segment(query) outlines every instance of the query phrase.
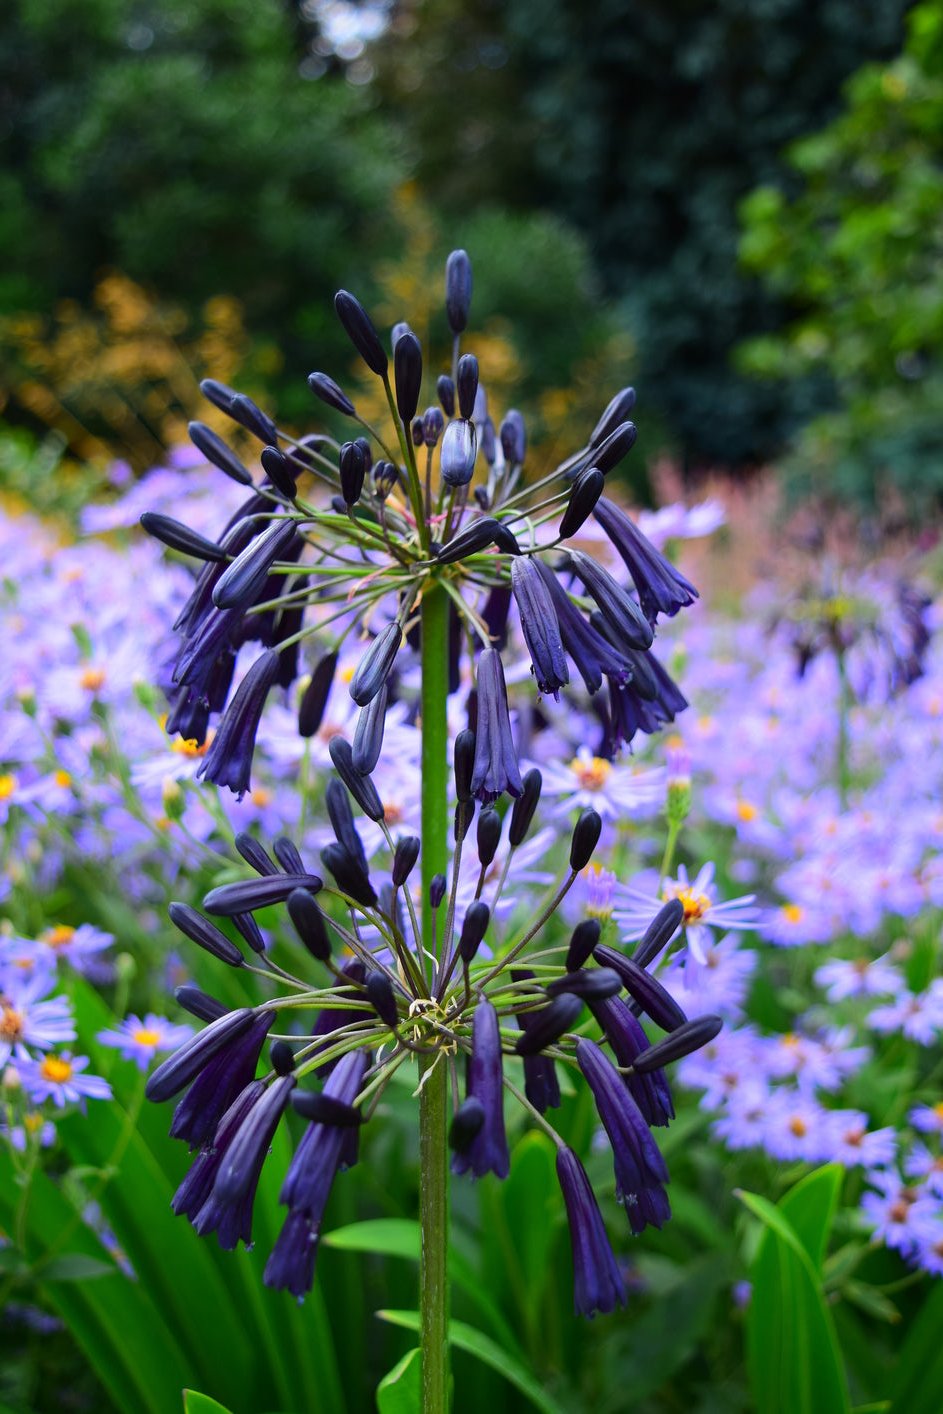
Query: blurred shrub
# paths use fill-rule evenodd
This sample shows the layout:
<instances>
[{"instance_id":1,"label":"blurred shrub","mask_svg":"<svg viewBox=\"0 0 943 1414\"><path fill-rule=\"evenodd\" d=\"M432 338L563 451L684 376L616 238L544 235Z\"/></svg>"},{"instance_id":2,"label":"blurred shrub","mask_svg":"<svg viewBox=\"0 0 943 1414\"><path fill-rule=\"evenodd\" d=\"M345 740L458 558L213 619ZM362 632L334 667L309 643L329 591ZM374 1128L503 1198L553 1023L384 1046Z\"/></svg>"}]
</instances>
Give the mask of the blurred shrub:
<instances>
[{"instance_id":1,"label":"blurred shrub","mask_svg":"<svg viewBox=\"0 0 943 1414\"><path fill-rule=\"evenodd\" d=\"M89 309L72 300L59 301L51 318L32 313L0 318L0 361L8 394L0 397L0 409L47 428L73 457L102 466L117 454L138 472L156 463L168 447L185 440L187 422L195 417L228 431L232 423L203 399L198 381L207 375L229 383L236 379L249 391L280 365L275 349L250 346L238 301L220 296L205 302L198 319L191 319L181 307L160 305L128 277L112 272L97 282ZM7 484L4 468L0 465L0 480Z\"/></svg>"},{"instance_id":2,"label":"blurred shrub","mask_svg":"<svg viewBox=\"0 0 943 1414\"><path fill-rule=\"evenodd\" d=\"M569 220L584 234L639 346L640 406L657 410L691 462L745 462L769 456L796 421L822 402L821 379L768 386L730 372L730 351L745 336L781 326L783 303L737 270L737 201L755 185L780 175L782 145L822 124L836 109L840 82L868 57L889 56L898 48L904 0L728 0L711 5L683 0L601 0L589 7L574 0L485 0L471 8L455 0L416 0L400 7L392 37L380 53L381 79L414 143L423 185L447 214L494 202L518 211L540 205Z\"/></svg>"},{"instance_id":3,"label":"blurred shrub","mask_svg":"<svg viewBox=\"0 0 943 1414\"><path fill-rule=\"evenodd\" d=\"M314 335L340 348L344 338L323 315L334 290L388 245L392 232L387 195L401 173L389 124L378 122L369 92L338 79L304 80L290 10L275 0L12 0L0 9L0 310L49 309L63 296L86 301L103 268L116 268L193 309L215 294L238 293L252 333L273 337L303 372L303 345Z\"/></svg>"},{"instance_id":4,"label":"blurred shrub","mask_svg":"<svg viewBox=\"0 0 943 1414\"><path fill-rule=\"evenodd\" d=\"M760 376L799 380L822 369L834 380L840 401L837 409L813 419L800 436L792 466L799 487L874 506L889 488L903 495L914 510L922 510L943 491L943 4L928 0L911 13L905 54L888 66L867 66L848 84L846 112L822 132L793 146L787 156L802 188L792 199L778 187L761 186L743 204L742 260L800 312L787 330L750 341L741 350L741 367Z\"/></svg>"}]
</instances>

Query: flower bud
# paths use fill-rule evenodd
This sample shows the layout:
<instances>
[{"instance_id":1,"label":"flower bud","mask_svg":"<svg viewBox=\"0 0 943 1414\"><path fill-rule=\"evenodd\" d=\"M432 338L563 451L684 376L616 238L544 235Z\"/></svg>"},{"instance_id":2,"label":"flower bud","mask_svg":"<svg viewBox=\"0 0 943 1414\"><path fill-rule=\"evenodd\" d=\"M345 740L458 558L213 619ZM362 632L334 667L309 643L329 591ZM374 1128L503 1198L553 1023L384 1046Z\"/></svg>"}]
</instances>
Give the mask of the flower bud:
<instances>
[{"instance_id":1,"label":"flower bud","mask_svg":"<svg viewBox=\"0 0 943 1414\"><path fill-rule=\"evenodd\" d=\"M546 1006L526 1014L526 1027L515 1044L515 1052L521 1056L535 1055L556 1042L563 1034L571 1029L582 1009L583 1003L580 997L570 992L557 996ZM518 1019L523 1023L525 1018L522 1014Z\"/></svg>"},{"instance_id":2,"label":"flower bud","mask_svg":"<svg viewBox=\"0 0 943 1414\"><path fill-rule=\"evenodd\" d=\"M299 850L292 840L286 836L278 836L273 843L273 852L281 868L285 873L297 875L306 873L306 869Z\"/></svg>"},{"instance_id":3,"label":"flower bud","mask_svg":"<svg viewBox=\"0 0 943 1414\"><path fill-rule=\"evenodd\" d=\"M587 1001L602 1000L616 995L621 989L622 984L619 976L613 969L598 967L591 969L581 968L551 981L545 988L550 997L571 993Z\"/></svg>"},{"instance_id":4,"label":"flower bud","mask_svg":"<svg viewBox=\"0 0 943 1414\"><path fill-rule=\"evenodd\" d=\"M415 334L407 330L394 343L394 377L397 409L404 425L409 425L417 410L421 387L423 363L421 345Z\"/></svg>"},{"instance_id":5,"label":"flower bud","mask_svg":"<svg viewBox=\"0 0 943 1414\"><path fill-rule=\"evenodd\" d=\"M440 457L442 479L449 487L456 488L467 485L472 478L477 452L477 437L474 424L466 420L458 419L449 423L444 432Z\"/></svg>"},{"instance_id":6,"label":"flower bud","mask_svg":"<svg viewBox=\"0 0 943 1414\"><path fill-rule=\"evenodd\" d=\"M318 904L307 890L297 889L288 894L287 905L289 916L300 940L309 953L319 961L326 962L330 959L331 951L330 941L324 917Z\"/></svg>"},{"instance_id":7,"label":"flower bud","mask_svg":"<svg viewBox=\"0 0 943 1414\"><path fill-rule=\"evenodd\" d=\"M220 886L209 891L203 898L203 906L207 912L216 916L232 917L283 902L295 888L303 888L313 893L320 891L323 882L315 875L292 876L279 873L275 876L237 882Z\"/></svg>"},{"instance_id":8,"label":"flower bud","mask_svg":"<svg viewBox=\"0 0 943 1414\"><path fill-rule=\"evenodd\" d=\"M444 419L441 410L435 406L431 406L424 412L422 420L423 438L426 447L432 448L436 446L444 428Z\"/></svg>"},{"instance_id":9,"label":"flower bud","mask_svg":"<svg viewBox=\"0 0 943 1414\"><path fill-rule=\"evenodd\" d=\"M634 388L630 386L623 389L612 398L594 428L588 444L591 448L600 445L619 425L624 423L635 406L637 398Z\"/></svg>"},{"instance_id":10,"label":"flower bud","mask_svg":"<svg viewBox=\"0 0 943 1414\"><path fill-rule=\"evenodd\" d=\"M245 961L241 953L234 943L212 923L187 904L180 902L171 902L168 911L171 920L182 933L216 958L234 967L243 966Z\"/></svg>"},{"instance_id":11,"label":"flower bud","mask_svg":"<svg viewBox=\"0 0 943 1414\"><path fill-rule=\"evenodd\" d=\"M354 346L370 370L381 377L386 374L388 367L388 358L371 320L357 298L343 289L335 295L334 306L339 319Z\"/></svg>"},{"instance_id":12,"label":"flower bud","mask_svg":"<svg viewBox=\"0 0 943 1414\"><path fill-rule=\"evenodd\" d=\"M637 1056L633 1064L636 1071L643 1074L664 1066L689 1054L712 1041L719 1033L723 1025L722 1017L713 1015L706 1015L683 1022L662 1040L652 1045Z\"/></svg>"},{"instance_id":13,"label":"flower bud","mask_svg":"<svg viewBox=\"0 0 943 1414\"><path fill-rule=\"evenodd\" d=\"M559 539L568 539L578 531L593 511L604 489L605 481L603 473L597 467L593 466L583 471L577 478L572 487L566 509L560 523Z\"/></svg>"},{"instance_id":14,"label":"flower bud","mask_svg":"<svg viewBox=\"0 0 943 1414\"><path fill-rule=\"evenodd\" d=\"M437 395L445 415L449 418L454 417L455 407L455 386L451 378L446 375L441 375L437 381Z\"/></svg>"},{"instance_id":15,"label":"flower bud","mask_svg":"<svg viewBox=\"0 0 943 1414\"><path fill-rule=\"evenodd\" d=\"M592 464L605 474L613 470L632 448L637 438L637 429L634 423L627 421L618 425L601 443L594 447L592 455Z\"/></svg>"},{"instance_id":16,"label":"flower bud","mask_svg":"<svg viewBox=\"0 0 943 1414\"><path fill-rule=\"evenodd\" d=\"M203 561L214 563L222 563L228 560L227 553L222 547L193 531L188 527L172 518L153 512L144 512L140 518L140 523L145 532L170 548Z\"/></svg>"},{"instance_id":17,"label":"flower bud","mask_svg":"<svg viewBox=\"0 0 943 1414\"><path fill-rule=\"evenodd\" d=\"M362 707L359 713L352 746L352 759L354 767L361 775L370 775L378 763L382 747L389 694L388 684L384 683L380 690L369 703Z\"/></svg>"},{"instance_id":18,"label":"flower bud","mask_svg":"<svg viewBox=\"0 0 943 1414\"><path fill-rule=\"evenodd\" d=\"M377 902L377 896L370 882L367 873L362 869L358 860L339 842L331 842L321 849L321 860L334 878L340 892L365 907L373 907Z\"/></svg>"},{"instance_id":19,"label":"flower bud","mask_svg":"<svg viewBox=\"0 0 943 1414\"><path fill-rule=\"evenodd\" d=\"M190 1014L203 1021L210 1022L218 1019L229 1011L226 1006L197 987L189 984L175 987L174 996L179 1005Z\"/></svg>"},{"instance_id":20,"label":"flower bud","mask_svg":"<svg viewBox=\"0 0 943 1414\"><path fill-rule=\"evenodd\" d=\"M454 334L460 334L466 328L472 295L472 272L470 259L462 248L450 253L446 263L446 312L450 328Z\"/></svg>"},{"instance_id":21,"label":"flower bud","mask_svg":"<svg viewBox=\"0 0 943 1414\"><path fill-rule=\"evenodd\" d=\"M484 515L471 521L467 526L452 537L436 554L436 561L441 564L449 564L454 563L472 554L479 553L500 540L502 549L519 556L520 549L512 532L498 520Z\"/></svg>"},{"instance_id":22,"label":"flower bud","mask_svg":"<svg viewBox=\"0 0 943 1414\"><path fill-rule=\"evenodd\" d=\"M460 414L461 418L469 420L473 417L479 384L479 367L477 358L470 353L459 358L456 375L456 389Z\"/></svg>"},{"instance_id":23,"label":"flower bud","mask_svg":"<svg viewBox=\"0 0 943 1414\"><path fill-rule=\"evenodd\" d=\"M368 999L379 1017L386 1025L395 1030L399 1022L398 1008L391 982L385 973L379 970L373 970L367 973L365 984Z\"/></svg>"},{"instance_id":24,"label":"flower bud","mask_svg":"<svg viewBox=\"0 0 943 1414\"><path fill-rule=\"evenodd\" d=\"M398 620L386 626L374 639L363 655L352 677L349 690L352 698L359 706L364 706L376 696L384 685L391 672L402 641L402 631Z\"/></svg>"},{"instance_id":25,"label":"flower bud","mask_svg":"<svg viewBox=\"0 0 943 1414\"><path fill-rule=\"evenodd\" d=\"M674 897L664 905L649 925L633 952L632 959L639 967L645 968L672 939L684 920L684 906L680 899Z\"/></svg>"},{"instance_id":26,"label":"flower bud","mask_svg":"<svg viewBox=\"0 0 943 1414\"><path fill-rule=\"evenodd\" d=\"M666 1031L674 1031L687 1020L685 1014L670 993L648 972L634 961L614 949L600 944L594 951L594 957L601 966L609 968L618 973L623 985L637 1003L656 1024Z\"/></svg>"},{"instance_id":27,"label":"flower bud","mask_svg":"<svg viewBox=\"0 0 943 1414\"><path fill-rule=\"evenodd\" d=\"M298 727L300 735L304 738L312 737L320 728L337 665L338 657L337 652L331 652L322 656L315 666L300 703Z\"/></svg>"},{"instance_id":28,"label":"flower bud","mask_svg":"<svg viewBox=\"0 0 943 1414\"><path fill-rule=\"evenodd\" d=\"M280 1039L273 1042L270 1048L270 1059L273 1069L278 1076L283 1077L291 1074L294 1068L294 1054L289 1043Z\"/></svg>"},{"instance_id":29,"label":"flower bud","mask_svg":"<svg viewBox=\"0 0 943 1414\"><path fill-rule=\"evenodd\" d=\"M595 810L588 808L582 812L573 830L570 853L570 867L573 872L579 872L588 864L599 840L602 824L601 818Z\"/></svg>"},{"instance_id":30,"label":"flower bud","mask_svg":"<svg viewBox=\"0 0 943 1414\"><path fill-rule=\"evenodd\" d=\"M252 476L239 459L213 430L201 422L193 421L188 424L188 434L192 442L208 461L224 472L237 483L247 486L253 486Z\"/></svg>"},{"instance_id":31,"label":"flower bud","mask_svg":"<svg viewBox=\"0 0 943 1414\"><path fill-rule=\"evenodd\" d=\"M388 498L396 486L399 479L399 470L391 461L380 459L373 468L374 491L383 502Z\"/></svg>"},{"instance_id":32,"label":"flower bud","mask_svg":"<svg viewBox=\"0 0 943 1414\"><path fill-rule=\"evenodd\" d=\"M342 1128L357 1128L363 1121L362 1112L359 1108L325 1092L303 1091L296 1090L292 1095L292 1104L297 1113L314 1123Z\"/></svg>"},{"instance_id":33,"label":"flower bud","mask_svg":"<svg viewBox=\"0 0 943 1414\"><path fill-rule=\"evenodd\" d=\"M382 802L370 777L359 774L353 765L351 745L343 738L336 735L329 743L329 752L336 771L365 814L376 822L382 821L384 813Z\"/></svg>"},{"instance_id":34,"label":"flower bud","mask_svg":"<svg viewBox=\"0 0 943 1414\"><path fill-rule=\"evenodd\" d=\"M405 836L398 839L395 846L392 870L392 881L395 887L402 887L406 882L418 859L420 850L420 839L415 836Z\"/></svg>"},{"instance_id":35,"label":"flower bud","mask_svg":"<svg viewBox=\"0 0 943 1414\"><path fill-rule=\"evenodd\" d=\"M355 416L355 407L351 401L336 382L326 374L322 372L312 372L307 379L311 389L318 398L331 408L347 416Z\"/></svg>"},{"instance_id":36,"label":"flower bud","mask_svg":"<svg viewBox=\"0 0 943 1414\"><path fill-rule=\"evenodd\" d=\"M490 920L490 910L482 900L477 900L470 904L463 921L459 944L459 955L464 963L471 963L483 939Z\"/></svg>"},{"instance_id":37,"label":"flower bud","mask_svg":"<svg viewBox=\"0 0 943 1414\"><path fill-rule=\"evenodd\" d=\"M440 907L445 895L447 888L447 879L445 874L435 874L430 882L429 895L431 908L434 912Z\"/></svg>"},{"instance_id":38,"label":"flower bud","mask_svg":"<svg viewBox=\"0 0 943 1414\"><path fill-rule=\"evenodd\" d=\"M231 400L228 412L232 418L266 445L273 446L277 444L278 434L275 424L258 406L253 400L243 394L236 393Z\"/></svg>"},{"instance_id":39,"label":"flower bud","mask_svg":"<svg viewBox=\"0 0 943 1414\"><path fill-rule=\"evenodd\" d=\"M574 930L570 942L566 959L566 970L571 973L580 969L592 954L599 941L601 933L601 926L598 919L590 918L580 922Z\"/></svg>"},{"instance_id":40,"label":"flower bud","mask_svg":"<svg viewBox=\"0 0 943 1414\"><path fill-rule=\"evenodd\" d=\"M524 462L526 451L526 429L522 414L517 409L510 409L500 425L499 436L505 462L509 465L519 465Z\"/></svg>"},{"instance_id":41,"label":"flower bud","mask_svg":"<svg viewBox=\"0 0 943 1414\"><path fill-rule=\"evenodd\" d=\"M366 464L360 440L345 442L340 449L339 460L339 469L342 495L347 506L352 506L358 502L361 496L366 472Z\"/></svg>"},{"instance_id":42,"label":"flower bud","mask_svg":"<svg viewBox=\"0 0 943 1414\"><path fill-rule=\"evenodd\" d=\"M295 500L297 492L296 474L287 456L274 446L266 446L260 454L261 464L274 488L289 500Z\"/></svg>"},{"instance_id":43,"label":"flower bud","mask_svg":"<svg viewBox=\"0 0 943 1414\"><path fill-rule=\"evenodd\" d=\"M500 841L502 826L502 820L500 814L492 807L483 807L478 815L477 834L477 844L479 860L482 868L487 868L493 861Z\"/></svg>"},{"instance_id":44,"label":"flower bud","mask_svg":"<svg viewBox=\"0 0 943 1414\"><path fill-rule=\"evenodd\" d=\"M518 847L523 841L532 822L539 801L542 788L542 773L536 768L531 768L523 777L521 794L513 803L509 828L509 842L512 847Z\"/></svg>"},{"instance_id":45,"label":"flower bud","mask_svg":"<svg viewBox=\"0 0 943 1414\"><path fill-rule=\"evenodd\" d=\"M471 801L471 784L475 755L475 733L466 727L456 735L454 746L454 772L457 799L460 805Z\"/></svg>"},{"instance_id":46,"label":"flower bud","mask_svg":"<svg viewBox=\"0 0 943 1414\"><path fill-rule=\"evenodd\" d=\"M285 555L297 535L295 521L290 518L278 518L248 544L227 567L212 590L212 601L219 609L243 609L249 606L263 588L274 563Z\"/></svg>"},{"instance_id":47,"label":"flower bud","mask_svg":"<svg viewBox=\"0 0 943 1414\"><path fill-rule=\"evenodd\" d=\"M234 845L241 858L262 877L270 877L278 874L278 867L261 844L251 835L244 831L240 831L235 836ZM304 873L303 868L297 872Z\"/></svg>"}]
</instances>

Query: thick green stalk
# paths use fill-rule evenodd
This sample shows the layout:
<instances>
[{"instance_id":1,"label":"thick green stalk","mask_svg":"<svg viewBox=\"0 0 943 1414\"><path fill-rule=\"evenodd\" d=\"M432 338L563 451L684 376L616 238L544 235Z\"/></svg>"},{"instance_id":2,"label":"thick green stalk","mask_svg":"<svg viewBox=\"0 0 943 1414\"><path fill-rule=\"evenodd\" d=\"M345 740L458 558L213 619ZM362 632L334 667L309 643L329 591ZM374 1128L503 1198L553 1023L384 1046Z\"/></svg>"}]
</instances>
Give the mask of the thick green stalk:
<instances>
[{"instance_id":1,"label":"thick green stalk","mask_svg":"<svg viewBox=\"0 0 943 1414\"><path fill-rule=\"evenodd\" d=\"M448 1226L448 1170L446 1138L448 1119L448 1068L443 1056L427 1064L421 1081L419 1127L421 1260L420 1265L420 1334L423 1414L447 1414L449 1382L448 1333L449 1296L447 1262ZM429 898L432 877L447 870L448 792L447 721L449 598L441 586L430 584L422 595L421 610L422 664L421 712L422 722L421 827L422 930L424 947L431 949L432 913Z\"/></svg>"}]
</instances>

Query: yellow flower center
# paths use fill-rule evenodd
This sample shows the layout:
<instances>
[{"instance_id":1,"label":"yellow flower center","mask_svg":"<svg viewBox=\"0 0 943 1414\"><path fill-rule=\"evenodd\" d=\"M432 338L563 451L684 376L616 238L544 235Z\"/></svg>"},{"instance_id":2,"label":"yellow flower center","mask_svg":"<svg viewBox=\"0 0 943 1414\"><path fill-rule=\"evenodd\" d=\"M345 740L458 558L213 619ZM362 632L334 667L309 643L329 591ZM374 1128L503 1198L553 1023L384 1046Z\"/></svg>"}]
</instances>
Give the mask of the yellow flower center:
<instances>
[{"instance_id":1,"label":"yellow flower center","mask_svg":"<svg viewBox=\"0 0 943 1414\"><path fill-rule=\"evenodd\" d=\"M56 785L62 788L68 788L72 783L72 777L70 773L63 769L58 769L54 774L54 781Z\"/></svg>"},{"instance_id":2,"label":"yellow flower center","mask_svg":"<svg viewBox=\"0 0 943 1414\"><path fill-rule=\"evenodd\" d=\"M54 1083L59 1084L66 1082L71 1076L73 1072L73 1067L70 1061L60 1057L50 1055L43 1060L39 1069L44 1078Z\"/></svg>"},{"instance_id":3,"label":"yellow flower center","mask_svg":"<svg viewBox=\"0 0 943 1414\"><path fill-rule=\"evenodd\" d=\"M99 691L105 684L107 675L105 669L98 667L89 667L84 670L79 679L81 687L85 690L94 693Z\"/></svg>"},{"instance_id":4,"label":"yellow flower center","mask_svg":"<svg viewBox=\"0 0 943 1414\"><path fill-rule=\"evenodd\" d=\"M736 813L739 820L743 822L749 822L756 818L759 812L756 806L749 802L742 800L738 800L736 808Z\"/></svg>"},{"instance_id":5,"label":"yellow flower center","mask_svg":"<svg viewBox=\"0 0 943 1414\"><path fill-rule=\"evenodd\" d=\"M8 773L0 774L0 800L9 799L16 791L18 784L18 780L15 775Z\"/></svg>"},{"instance_id":6,"label":"yellow flower center","mask_svg":"<svg viewBox=\"0 0 943 1414\"><path fill-rule=\"evenodd\" d=\"M791 1133L798 1138L804 1137L807 1133L807 1126L804 1120L800 1116L795 1116L790 1119L788 1127Z\"/></svg>"},{"instance_id":7,"label":"yellow flower center","mask_svg":"<svg viewBox=\"0 0 943 1414\"><path fill-rule=\"evenodd\" d=\"M155 1047L159 1044L161 1037L159 1032L151 1028L142 1027L135 1029L132 1033L132 1038L135 1043L142 1046L146 1046Z\"/></svg>"},{"instance_id":8,"label":"yellow flower center","mask_svg":"<svg viewBox=\"0 0 943 1414\"><path fill-rule=\"evenodd\" d=\"M389 826L399 824L404 817L403 807L397 802L383 802L383 814L385 823Z\"/></svg>"},{"instance_id":9,"label":"yellow flower center","mask_svg":"<svg viewBox=\"0 0 943 1414\"><path fill-rule=\"evenodd\" d=\"M783 920L791 924L798 924L802 919L804 915L804 911L802 907L796 904L791 903L783 906L782 911Z\"/></svg>"},{"instance_id":10,"label":"yellow flower center","mask_svg":"<svg viewBox=\"0 0 943 1414\"><path fill-rule=\"evenodd\" d=\"M35 1134L40 1131L45 1121L42 1113L38 1112L29 1112L23 1116L23 1124L24 1128L28 1134Z\"/></svg>"},{"instance_id":11,"label":"yellow flower center","mask_svg":"<svg viewBox=\"0 0 943 1414\"><path fill-rule=\"evenodd\" d=\"M270 804L272 799L272 792L263 787L256 787L251 793L250 797L253 804L260 808L264 808Z\"/></svg>"},{"instance_id":12,"label":"yellow flower center","mask_svg":"<svg viewBox=\"0 0 943 1414\"><path fill-rule=\"evenodd\" d=\"M669 901L673 898L677 898L682 904L684 911L683 923L687 924L698 921L706 915L712 905L708 896L702 893L697 893L690 887L686 888L677 888L672 891L667 891L662 895L665 902Z\"/></svg>"},{"instance_id":13,"label":"yellow flower center","mask_svg":"<svg viewBox=\"0 0 943 1414\"><path fill-rule=\"evenodd\" d=\"M570 768L577 778L582 788L591 791L597 791L602 789L611 772L611 763L596 756L588 758L575 757L570 763Z\"/></svg>"},{"instance_id":14,"label":"yellow flower center","mask_svg":"<svg viewBox=\"0 0 943 1414\"><path fill-rule=\"evenodd\" d=\"M4 1002L0 1008L0 1039L10 1042L19 1040L22 1035L24 1019L23 1014Z\"/></svg>"},{"instance_id":15,"label":"yellow flower center","mask_svg":"<svg viewBox=\"0 0 943 1414\"><path fill-rule=\"evenodd\" d=\"M203 757L208 749L213 735L209 732L203 744L199 744L195 738L184 739L177 737L171 744L171 750L175 753L190 758L196 758Z\"/></svg>"},{"instance_id":16,"label":"yellow flower center","mask_svg":"<svg viewBox=\"0 0 943 1414\"><path fill-rule=\"evenodd\" d=\"M932 1108L935 1115L943 1121L943 1100L935 1104Z\"/></svg>"},{"instance_id":17,"label":"yellow flower center","mask_svg":"<svg viewBox=\"0 0 943 1414\"><path fill-rule=\"evenodd\" d=\"M44 932L43 940L47 945L55 949L67 946L73 940L76 929L68 925L58 925Z\"/></svg>"}]
</instances>

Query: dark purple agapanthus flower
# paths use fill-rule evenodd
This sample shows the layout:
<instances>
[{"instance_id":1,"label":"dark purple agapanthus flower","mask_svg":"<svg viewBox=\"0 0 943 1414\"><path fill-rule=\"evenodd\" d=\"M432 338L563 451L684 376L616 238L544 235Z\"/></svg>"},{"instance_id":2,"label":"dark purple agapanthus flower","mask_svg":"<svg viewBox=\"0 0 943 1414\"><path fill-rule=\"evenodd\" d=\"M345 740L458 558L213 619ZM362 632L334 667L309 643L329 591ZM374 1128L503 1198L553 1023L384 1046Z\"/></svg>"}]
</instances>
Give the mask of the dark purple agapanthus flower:
<instances>
[{"instance_id":1,"label":"dark purple agapanthus flower","mask_svg":"<svg viewBox=\"0 0 943 1414\"><path fill-rule=\"evenodd\" d=\"M647 538L623 511L607 497L602 497L596 504L593 514L627 567L634 583L643 613L653 625L659 613L673 617L682 608L692 604L698 596L696 589Z\"/></svg>"},{"instance_id":2,"label":"dark purple agapanthus flower","mask_svg":"<svg viewBox=\"0 0 943 1414\"><path fill-rule=\"evenodd\" d=\"M500 1179L506 1177L511 1167L504 1122L501 1043L497 1013L491 1003L482 998L475 1010L473 1023L471 1056L468 1063L467 1094L480 1102L484 1113L484 1123L466 1151L454 1155L452 1163L453 1172L460 1174L470 1171L476 1178L493 1171Z\"/></svg>"},{"instance_id":3,"label":"dark purple agapanthus flower","mask_svg":"<svg viewBox=\"0 0 943 1414\"><path fill-rule=\"evenodd\" d=\"M608 1313L626 1302L625 1285L591 1186L579 1158L566 1146L557 1150L556 1167L568 1217L573 1260L575 1307L577 1314L590 1317L598 1313Z\"/></svg>"},{"instance_id":4,"label":"dark purple agapanthus flower","mask_svg":"<svg viewBox=\"0 0 943 1414\"><path fill-rule=\"evenodd\" d=\"M495 649L485 649L479 657L477 671L478 713L471 791L476 798L485 803L493 802L504 792L516 797L522 792L522 780L511 732L506 685L500 656Z\"/></svg>"}]
</instances>

